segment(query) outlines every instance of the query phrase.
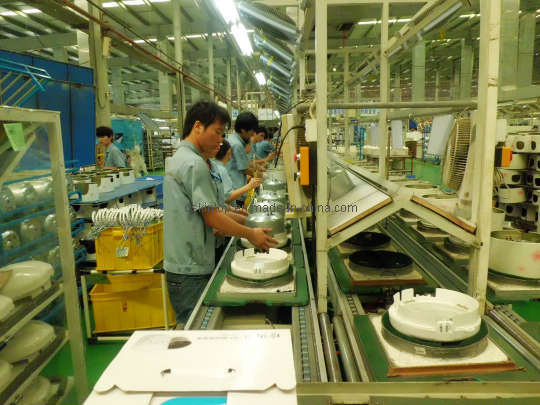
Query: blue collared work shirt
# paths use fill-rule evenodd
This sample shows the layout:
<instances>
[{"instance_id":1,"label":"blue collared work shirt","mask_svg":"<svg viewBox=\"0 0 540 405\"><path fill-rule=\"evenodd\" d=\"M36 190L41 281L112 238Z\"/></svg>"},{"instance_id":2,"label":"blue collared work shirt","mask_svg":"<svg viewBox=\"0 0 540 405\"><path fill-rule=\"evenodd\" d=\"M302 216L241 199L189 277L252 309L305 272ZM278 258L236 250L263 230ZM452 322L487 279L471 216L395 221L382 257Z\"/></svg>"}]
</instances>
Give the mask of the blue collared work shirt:
<instances>
[{"instance_id":1,"label":"blue collared work shirt","mask_svg":"<svg viewBox=\"0 0 540 405\"><path fill-rule=\"evenodd\" d=\"M104 166L107 167L114 167L125 168L126 166L125 158L123 154L113 142L107 148L105 153Z\"/></svg>"},{"instance_id":2,"label":"blue collared work shirt","mask_svg":"<svg viewBox=\"0 0 540 405\"><path fill-rule=\"evenodd\" d=\"M226 166L232 181L233 189L237 189L246 185L246 174L243 172L249 168L249 160L245 148L246 144L239 134L235 133L229 135L228 140L231 146L232 153L232 157Z\"/></svg>"},{"instance_id":3,"label":"blue collared work shirt","mask_svg":"<svg viewBox=\"0 0 540 405\"><path fill-rule=\"evenodd\" d=\"M200 210L205 207L219 207L219 188L207 164L197 149L191 142L182 141L177 151L170 160L164 179L164 267L166 271L178 274L199 275L211 274L215 265L215 239L212 228L206 224Z\"/></svg>"}]
</instances>

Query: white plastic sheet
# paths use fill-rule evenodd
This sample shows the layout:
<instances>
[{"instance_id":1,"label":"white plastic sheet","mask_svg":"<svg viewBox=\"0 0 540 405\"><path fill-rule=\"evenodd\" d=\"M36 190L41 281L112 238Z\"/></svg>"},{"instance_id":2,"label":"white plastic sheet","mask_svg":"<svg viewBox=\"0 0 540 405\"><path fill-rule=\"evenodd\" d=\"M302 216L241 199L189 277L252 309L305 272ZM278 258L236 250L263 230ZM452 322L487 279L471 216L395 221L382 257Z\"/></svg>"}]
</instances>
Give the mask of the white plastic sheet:
<instances>
[{"instance_id":1,"label":"white plastic sheet","mask_svg":"<svg viewBox=\"0 0 540 405\"><path fill-rule=\"evenodd\" d=\"M443 115L439 116L434 116L433 123L428 146L427 153L431 155L441 156L445 153L445 149L454 121L453 115Z\"/></svg>"}]
</instances>

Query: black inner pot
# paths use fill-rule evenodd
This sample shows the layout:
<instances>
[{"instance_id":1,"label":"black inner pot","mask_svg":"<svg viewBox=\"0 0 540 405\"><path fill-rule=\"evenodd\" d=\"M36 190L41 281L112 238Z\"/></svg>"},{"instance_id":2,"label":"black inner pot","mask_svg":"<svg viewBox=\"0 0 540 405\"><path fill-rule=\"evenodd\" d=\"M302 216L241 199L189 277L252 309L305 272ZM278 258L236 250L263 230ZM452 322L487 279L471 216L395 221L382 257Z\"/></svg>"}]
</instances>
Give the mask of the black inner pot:
<instances>
[{"instance_id":1,"label":"black inner pot","mask_svg":"<svg viewBox=\"0 0 540 405\"><path fill-rule=\"evenodd\" d=\"M359 247L359 248L372 249L378 248L390 243L390 237L384 234L375 232L362 232L348 239L346 243Z\"/></svg>"},{"instance_id":2,"label":"black inner pot","mask_svg":"<svg viewBox=\"0 0 540 405\"><path fill-rule=\"evenodd\" d=\"M349 258L354 265L376 269L401 269L406 268L412 265L412 259L407 255L397 252L381 250L376 251L369 250L365 251L359 251L352 254Z\"/></svg>"}]
</instances>

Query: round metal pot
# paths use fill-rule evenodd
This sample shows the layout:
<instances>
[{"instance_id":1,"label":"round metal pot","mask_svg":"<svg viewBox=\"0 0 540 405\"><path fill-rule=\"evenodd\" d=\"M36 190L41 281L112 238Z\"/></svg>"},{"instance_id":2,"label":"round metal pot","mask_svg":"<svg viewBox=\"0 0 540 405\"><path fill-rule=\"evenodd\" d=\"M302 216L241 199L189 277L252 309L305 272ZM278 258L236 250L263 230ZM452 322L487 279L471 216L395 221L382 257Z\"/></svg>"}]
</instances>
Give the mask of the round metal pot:
<instances>
[{"instance_id":1,"label":"round metal pot","mask_svg":"<svg viewBox=\"0 0 540 405\"><path fill-rule=\"evenodd\" d=\"M21 245L21 241L19 236L17 232L13 230L6 230L1 234L3 250L6 251L16 249L20 247Z\"/></svg>"},{"instance_id":2,"label":"round metal pot","mask_svg":"<svg viewBox=\"0 0 540 405\"><path fill-rule=\"evenodd\" d=\"M284 219L286 207L280 202L274 202L263 200L255 199L249 207L247 211L251 214L256 213L267 213L276 215L281 217Z\"/></svg>"},{"instance_id":3,"label":"round metal pot","mask_svg":"<svg viewBox=\"0 0 540 405\"><path fill-rule=\"evenodd\" d=\"M34 241L38 239L42 236L43 230L43 226L40 218L32 218L24 221L20 223L19 228L19 232L21 239L23 243L28 243Z\"/></svg>"},{"instance_id":4,"label":"round metal pot","mask_svg":"<svg viewBox=\"0 0 540 405\"><path fill-rule=\"evenodd\" d=\"M247 227L254 228L270 228L271 230L270 235L276 235L281 234L285 232L285 225L282 217L273 214L263 213L253 213L248 216L245 223Z\"/></svg>"},{"instance_id":5,"label":"round metal pot","mask_svg":"<svg viewBox=\"0 0 540 405\"><path fill-rule=\"evenodd\" d=\"M257 197L257 201L267 201L271 202L280 203L284 205L286 205L287 202L286 197L283 193L278 193L270 191L264 191Z\"/></svg>"},{"instance_id":6,"label":"round metal pot","mask_svg":"<svg viewBox=\"0 0 540 405\"><path fill-rule=\"evenodd\" d=\"M4 214L14 210L16 209L16 203L15 198L13 194L10 189L6 187L2 187L0 190L0 214Z\"/></svg>"},{"instance_id":7,"label":"round metal pot","mask_svg":"<svg viewBox=\"0 0 540 405\"><path fill-rule=\"evenodd\" d=\"M287 186L285 181L278 178L273 177L263 181L263 189L266 191L286 191Z\"/></svg>"},{"instance_id":8,"label":"round metal pot","mask_svg":"<svg viewBox=\"0 0 540 405\"><path fill-rule=\"evenodd\" d=\"M18 183L15 183L8 186L12 193L14 197L16 205L18 208L39 203L40 199L39 195L31 184L27 182L22 182Z\"/></svg>"},{"instance_id":9,"label":"round metal pot","mask_svg":"<svg viewBox=\"0 0 540 405\"><path fill-rule=\"evenodd\" d=\"M41 179L34 181L30 182L30 183L33 187L39 196L40 199L43 200L51 199L53 196L52 180L48 179Z\"/></svg>"},{"instance_id":10,"label":"round metal pot","mask_svg":"<svg viewBox=\"0 0 540 405\"><path fill-rule=\"evenodd\" d=\"M45 217L43 224L43 228L46 234L47 233L55 233L57 229L57 227L56 214L50 214Z\"/></svg>"}]
</instances>

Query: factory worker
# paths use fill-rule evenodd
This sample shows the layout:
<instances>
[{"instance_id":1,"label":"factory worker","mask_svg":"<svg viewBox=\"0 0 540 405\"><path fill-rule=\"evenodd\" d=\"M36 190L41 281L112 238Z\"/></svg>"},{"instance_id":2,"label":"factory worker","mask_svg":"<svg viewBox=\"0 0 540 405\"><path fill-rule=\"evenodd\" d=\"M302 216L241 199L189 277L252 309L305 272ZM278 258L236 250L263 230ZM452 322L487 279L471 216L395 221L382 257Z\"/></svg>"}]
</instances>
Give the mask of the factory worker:
<instances>
[{"instance_id":1,"label":"factory worker","mask_svg":"<svg viewBox=\"0 0 540 405\"><path fill-rule=\"evenodd\" d=\"M251 112L243 112L238 115L234 126L235 132L231 134L228 138L232 151L232 157L226 166L232 182L233 189L239 189L247 184L247 176L256 177L253 169L250 165L248 154L245 149L258 127L258 120ZM238 205L242 206L245 197L241 196L237 201Z\"/></svg>"},{"instance_id":2,"label":"factory worker","mask_svg":"<svg viewBox=\"0 0 540 405\"><path fill-rule=\"evenodd\" d=\"M215 233L246 238L254 245L263 250L267 250L277 243L267 234L271 229L249 228L235 221L234 214L219 208L218 197L218 187L211 174L209 162L203 156L215 154L219 147L226 127L231 121L227 111L212 102L198 102L187 112L183 129L183 140L169 162L164 180L164 263L170 300L175 311L178 324L182 326L188 319L206 285L215 266Z\"/></svg>"},{"instance_id":3,"label":"factory worker","mask_svg":"<svg viewBox=\"0 0 540 405\"><path fill-rule=\"evenodd\" d=\"M270 142L271 136L270 136L266 127L260 127L257 131L259 135L262 135L262 140L255 145L256 151L258 156L262 159L267 159L268 162L273 159L275 155L274 148ZM267 157L272 156L269 158Z\"/></svg>"},{"instance_id":4,"label":"factory worker","mask_svg":"<svg viewBox=\"0 0 540 405\"><path fill-rule=\"evenodd\" d=\"M226 165L232 157L232 150L230 144L227 140L224 140L214 160L212 161L222 180L222 184L226 203L230 204L239 199L253 189L257 188L261 183L261 178L251 178L249 182L241 188L233 189L232 181L226 167Z\"/></svg>"},{"instance_id":5,"label":"factory worker","mask_svg":"<svg viewBox=\"0 0 540 405\"><path fill-rule=\"evenodd\" d=\"M125 158L123 154L113 142L113 138L114 134L112 128L103 126L96 129L96 136L101 144L103 144L106 148L105 157L104 161L103 168L110 169L119 168L123 168L127 167L126 165Z\"/></svg>"}]
</instances>

